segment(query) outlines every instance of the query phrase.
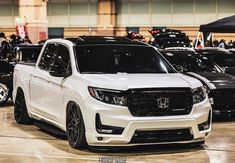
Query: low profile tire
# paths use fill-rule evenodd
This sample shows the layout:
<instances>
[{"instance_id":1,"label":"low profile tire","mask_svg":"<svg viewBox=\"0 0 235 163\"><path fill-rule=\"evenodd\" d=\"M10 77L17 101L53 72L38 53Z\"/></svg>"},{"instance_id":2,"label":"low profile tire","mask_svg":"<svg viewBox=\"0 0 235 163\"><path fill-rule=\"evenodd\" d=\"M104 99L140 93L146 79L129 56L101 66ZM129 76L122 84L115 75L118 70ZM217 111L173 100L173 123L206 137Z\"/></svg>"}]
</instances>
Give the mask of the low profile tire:
<instances>
[{"instance_id":1,"label":"low profile tire","mask_svg":"<svg viewBox=\"0 0 235 163\"><path fill-rule=\"evenodd\" d=\"M19 89L16 96L14 108L14 117L17 123L22 124L30 124L32 123L32 119L30 118L28 114L27 109L25 98L23 91L20 89Z\"/></svg>"},{"instance_id":2,"label":"low profile tire","mask_svg":"<svg viewBox=\"0 0 235 163\"><path fill-rule=\"evenodd\" d=\"M76 103L69 103L66 113L66 130L67 138L69 143L72 148L80 149L84 149L88 147L88 146L85 135L85 128L83 118L81 111L79 107Z\"/></svg>"},{"instance_id":3,"label":"low profile tire","mask_svg":"<svg viewBox=\"0 0 235 163\"><path fill-rule=\"evenodd\" d=\"M4 105L8 100L9 98L9 88L4 84L0 83L0 106Z\"/></svg>"}]
</instances>

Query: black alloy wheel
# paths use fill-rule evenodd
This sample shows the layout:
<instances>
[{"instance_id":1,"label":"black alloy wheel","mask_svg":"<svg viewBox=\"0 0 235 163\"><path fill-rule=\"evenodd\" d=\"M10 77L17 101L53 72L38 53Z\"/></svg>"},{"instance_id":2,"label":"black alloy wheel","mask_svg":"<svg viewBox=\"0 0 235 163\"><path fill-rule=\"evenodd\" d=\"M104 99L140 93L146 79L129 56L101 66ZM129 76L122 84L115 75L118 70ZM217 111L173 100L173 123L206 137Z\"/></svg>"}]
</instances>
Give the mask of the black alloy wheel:
<instances>
[{"instance_id":1,"label":"black alloy wheel","mask_svg":"<svg viewBox=\"0 0 235 163\"><path fill-rule=\"evenodd\" d=\"M88 147L85 135L85 128L83 119L82 114L79 107L76 103L70 103L68 106L66 114L66 130L67 138L71 147L78 149L83 149Z\"/></svg>"},{"instance_id":2,"label":"black alloy wheel","mask_svg":"<svg viewBox=\"0 0 235 163\"><path fill-rule=\"evenodd\" d=\"M4 104L8 101L9 97L9 88L4 84L0 83L0 106Z\"/></svg>"},{"instance_id":3,"label":"black alloy wheel","mask_svg":"<svg viewBox=\"0 0 235 163\"><path fill-rule=\"evenodd\" d=\"M30 118L28 114L27 109L25 98L23 91L20 89L19 89L16 96L14 107L14 117L17 123L22 124L28 124L32 123L32 119Z\"/></svg>"}]
</instances>

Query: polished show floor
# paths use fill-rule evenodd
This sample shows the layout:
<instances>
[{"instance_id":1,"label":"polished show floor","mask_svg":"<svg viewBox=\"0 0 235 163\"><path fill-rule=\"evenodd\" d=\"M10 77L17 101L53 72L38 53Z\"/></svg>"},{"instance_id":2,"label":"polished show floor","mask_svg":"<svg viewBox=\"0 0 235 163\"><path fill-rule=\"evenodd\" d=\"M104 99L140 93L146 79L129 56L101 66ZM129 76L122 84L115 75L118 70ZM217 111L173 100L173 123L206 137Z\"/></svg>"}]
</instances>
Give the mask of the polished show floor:
<instances>
[{"instance_id":1,"label":"polished show floor","mask_svg":"<svg viewBox=\"0 0 235 163\"><path fill-rule=\"evenodd\" d=\"M98 152L87 150L81 151L70 148L66 140L56 137L54 137L40 130L33 125L20 125L15 123L13 116L13 107L9 105L9 106L0 107L0 162L9 163L28 163L41 162L50 163L59 162L64 163L68 162L70 163L74 162L109 163L117 163L134 162L141 163L145 162L150 163L156 162L165 163L210 163L235 163L235 122L217 122L212 125L213 130L210 137L207 140L205 145L201 147L169 146L154 146L134 147L114 152Z\"/></svg>"}]
</instances>

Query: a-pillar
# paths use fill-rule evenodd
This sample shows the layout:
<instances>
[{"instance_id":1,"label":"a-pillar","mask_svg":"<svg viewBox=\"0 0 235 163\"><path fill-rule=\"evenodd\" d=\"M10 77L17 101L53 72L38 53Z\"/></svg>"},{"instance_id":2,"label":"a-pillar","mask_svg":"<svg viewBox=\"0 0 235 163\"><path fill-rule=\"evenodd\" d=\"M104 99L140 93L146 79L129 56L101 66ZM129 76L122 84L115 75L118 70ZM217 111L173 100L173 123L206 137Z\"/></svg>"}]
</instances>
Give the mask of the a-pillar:
<instances>
[{"instance_id":1,"label":"a-pillar","mask_svg":"<svg viewBox=\"0 0 235 163\"><path fill-rule=\"evenodd\" d=\"M115 30L117 19L116 4L116 0L99 0L98 3L98 16L97 35L115 35Z\"/></svg>"},{"instance_id":2,"label":"a-pillar","mask_svg":"<svg viewBox=\"0 0 235 163\"><path fill-rule=\"evenodd\" d=\"M46 39L48 34L48 30L47 11L47 0L19 0L19 17L21 18L25 18L26 20L27 26L26 24L27 33L29 37L33 43L37 43L40 40Z\"/></svg>"}]
</instances>

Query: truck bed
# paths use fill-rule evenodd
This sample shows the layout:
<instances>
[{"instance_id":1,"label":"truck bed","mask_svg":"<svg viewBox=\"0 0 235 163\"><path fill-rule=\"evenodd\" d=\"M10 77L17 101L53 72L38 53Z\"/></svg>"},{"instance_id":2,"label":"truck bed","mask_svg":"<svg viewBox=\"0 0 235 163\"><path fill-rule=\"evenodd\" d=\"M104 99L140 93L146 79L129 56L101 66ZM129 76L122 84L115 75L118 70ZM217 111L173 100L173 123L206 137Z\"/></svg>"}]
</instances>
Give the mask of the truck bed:
<instances>
[{"instance_id":1,"label":"truck bed","mask_svg":"<svg viewBox=\"0 0 235 163\"><path fill-rule=\"evenodd\" d=\"M30 66L35 67L36 66L36 62L32 61L20 61L18 64Z\"/></svg>"}]
</instances>

